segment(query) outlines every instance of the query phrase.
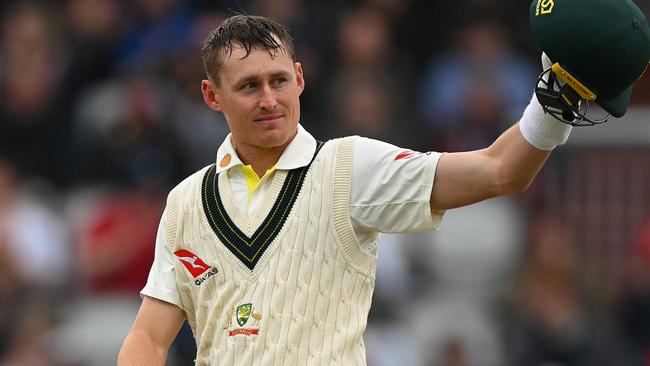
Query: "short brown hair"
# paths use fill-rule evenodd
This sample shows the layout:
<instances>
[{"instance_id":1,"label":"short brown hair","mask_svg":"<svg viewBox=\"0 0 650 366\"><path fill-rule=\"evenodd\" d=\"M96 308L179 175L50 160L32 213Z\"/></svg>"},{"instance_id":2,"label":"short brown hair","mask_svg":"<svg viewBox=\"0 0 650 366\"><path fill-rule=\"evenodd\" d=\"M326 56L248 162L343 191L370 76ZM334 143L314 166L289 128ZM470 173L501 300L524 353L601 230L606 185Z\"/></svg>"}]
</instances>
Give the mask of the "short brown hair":
<instances>
[{"instance_id":1,"label":"short brown hair","mask_svg":"<svg viewBox=\"0 0 650 366\"><path fill-rule=\"evenodd\" d=\"M254 48L266 50L273 56L279 51L283 51L295 61L295 53L292 38L287 27L267 17L243 15L236 15L226 19L221 25L212 32L204 42L201 52L202 60L207 77L218 83L218 73L222 63L222 56L232 54L233 47L240 46L246 50L245 59Z\"/></svg>"}]
</instances>

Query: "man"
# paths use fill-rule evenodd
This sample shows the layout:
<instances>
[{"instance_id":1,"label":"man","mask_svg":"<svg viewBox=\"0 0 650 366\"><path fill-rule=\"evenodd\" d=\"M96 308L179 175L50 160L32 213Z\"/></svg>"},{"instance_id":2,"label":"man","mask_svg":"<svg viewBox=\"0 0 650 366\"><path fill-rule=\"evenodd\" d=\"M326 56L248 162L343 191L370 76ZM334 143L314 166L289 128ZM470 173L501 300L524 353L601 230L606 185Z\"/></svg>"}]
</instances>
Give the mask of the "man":
<instances>
[{"instance_id":1,"label":"man","mask_svg":"<svg viewBox=\"0 0 650 366\"><path fill-rule=\"evenodd\" d=\"M546 115L534 97L519 123L504 132L490 147L481 150L448 154L415 152L370 139L353 136L320 143L299 125L300 109L299 98L306 85L301 64L296 62L292 41L285 27L267 18L237 15L226 20L205 42L202 56L208 78L200 85L206 105L225 116L231 132L218 150L216 164L208 166L183 181L170 193L158 232L155 260L143 292L143 303L118 357L118 365L163 365L168 349L185 318L191 326L198 346L196 365L246 365L365 364L365 348L362 340L374 286L378 232L399 232L437 229L444 211L500 195L524 192L555 146L565 142L572 127Z\"/></svg>"}]
</instances>

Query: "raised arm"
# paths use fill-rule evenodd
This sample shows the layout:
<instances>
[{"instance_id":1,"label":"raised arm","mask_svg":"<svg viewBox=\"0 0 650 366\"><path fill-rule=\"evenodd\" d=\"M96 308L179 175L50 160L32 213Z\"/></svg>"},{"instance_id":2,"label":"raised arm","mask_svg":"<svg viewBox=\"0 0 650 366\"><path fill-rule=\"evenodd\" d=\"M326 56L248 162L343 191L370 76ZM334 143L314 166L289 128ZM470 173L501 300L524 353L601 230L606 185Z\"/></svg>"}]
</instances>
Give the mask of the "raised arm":
<instances>
[{"instance_id":1,"label":"raised arm","mask_svg":"<svg viewBox=\"0 0 650 366\"><path fill-rule=\"evenodd\" d=\"M534 94L519 122L507 130L488 148L474 151L443 154L438 164L430 200L431 210L444 210L468 205L496 196L521 193L527 189L546 161L553 149L567 140L572 128L571 125L561 122L546 112ZM544 70L550 69L552 64L550 59L542 53L541 63Z\"/></svg>"},{"instance_id":2,"label":"raised arm","mask_svg":"<svg viewBox=\"0 0 650 366\"><path fill-rule=\"evenodd\" d=\"M145 296L134 323L123 344L118 357L117 366L164 365L166 360L169 347L177 334L185 318L185 313L177 306L151 297Z\"/></svg>"},{"instance_id":3,"label":"raised arm","mask_svg":"<svg viewBox=\"0 0 650 366\"><path fill-rule=\"evenodd\" d=\"M432 210L443 210L467 205L496 196L523 192L530 184L550 155L550 151L542 150L534 147L523 138L518 123L507 130L488 148L474 151L443 154L438 164L430 202Z\"/></svg>"}]
</instances>

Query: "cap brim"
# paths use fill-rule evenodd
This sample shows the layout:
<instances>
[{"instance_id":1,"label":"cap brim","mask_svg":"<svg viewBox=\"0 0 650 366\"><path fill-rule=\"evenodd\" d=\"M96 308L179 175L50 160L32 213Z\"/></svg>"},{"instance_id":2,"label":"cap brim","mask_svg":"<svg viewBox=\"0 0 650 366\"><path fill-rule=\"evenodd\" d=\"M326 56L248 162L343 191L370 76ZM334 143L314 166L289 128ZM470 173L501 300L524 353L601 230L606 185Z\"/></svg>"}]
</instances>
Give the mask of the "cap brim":
<instances>
[{"instance_id":1,"label":"cap brim","mask_svg":"<svg viewBox=\"0 0 650 366\"><path fill-rule=\"evenodd\" d=\"M602 108L613 116L617 118L623 117L627 110L629 105L632 93L633 86L632 85L626 89L619 95L613 98L605 99L601 100L597 99L596 101Z\"/></svg>"}]
</instances>

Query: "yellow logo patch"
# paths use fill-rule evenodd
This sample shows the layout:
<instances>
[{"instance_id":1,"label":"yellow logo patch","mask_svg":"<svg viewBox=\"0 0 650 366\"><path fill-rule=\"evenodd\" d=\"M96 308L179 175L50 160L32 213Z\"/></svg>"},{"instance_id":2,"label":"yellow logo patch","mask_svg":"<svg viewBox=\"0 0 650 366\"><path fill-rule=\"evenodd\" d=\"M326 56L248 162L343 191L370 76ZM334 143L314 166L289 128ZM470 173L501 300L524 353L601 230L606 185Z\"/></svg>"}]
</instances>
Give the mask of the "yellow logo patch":
<instances>
[{"instance_id":1,"label":"yellow logo patch","mask_svg":"<svg viewBox=\"0 0 650 366\"><path fill-rule=\"evenodd\" d=\"M552 13L554 6L554 0L538 0L536 8L536 16L548 14Z\"/></svg>"}]
</instances>

